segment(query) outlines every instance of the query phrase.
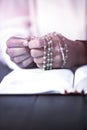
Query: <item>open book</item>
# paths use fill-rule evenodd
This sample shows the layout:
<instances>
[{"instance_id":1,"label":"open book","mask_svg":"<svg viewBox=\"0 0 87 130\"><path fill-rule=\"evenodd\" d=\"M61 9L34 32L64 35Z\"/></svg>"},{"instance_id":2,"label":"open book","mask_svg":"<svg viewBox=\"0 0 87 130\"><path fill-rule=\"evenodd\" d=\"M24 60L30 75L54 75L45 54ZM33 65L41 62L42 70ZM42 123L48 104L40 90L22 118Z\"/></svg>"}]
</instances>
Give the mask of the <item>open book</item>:
<instances>
[{"instance_id":1,"label":"open book","mask_svg":"<svg viewBox=\"0 0 87 130\"><path fill-rule=\"evenodd\" d=\"M53 93L65 94L66 93L76 93L74 92L80 93L84 91L84 94L87 94L87 64L76 69L75 73L68 69L55 69L46 71L39 69L18 69L11 72L11 73L4 77L4 78L1 83L0 88L0 94L30 94Z\"/></svg>"}]
</instances>

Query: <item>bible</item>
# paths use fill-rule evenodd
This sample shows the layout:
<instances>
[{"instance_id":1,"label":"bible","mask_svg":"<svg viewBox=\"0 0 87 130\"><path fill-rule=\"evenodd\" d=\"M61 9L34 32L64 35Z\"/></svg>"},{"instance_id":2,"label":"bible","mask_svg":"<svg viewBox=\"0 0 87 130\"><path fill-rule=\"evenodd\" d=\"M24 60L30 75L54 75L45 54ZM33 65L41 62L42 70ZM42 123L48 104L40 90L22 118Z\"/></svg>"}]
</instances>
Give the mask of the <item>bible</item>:
<instances>
[{"instance_id":1,"label":"bible","mask_svg":"<svg viewBox=\"0 0 87 130\"><path fill-rule=\"evenodd\" d=\"M45 93L54 94L63 94L76 93L80 93L84 92L84 94L87 94L87 65L83 65L85 66L78 67L75 71L74 74L72 70L68 69L56 69L48 70L44 71L44 70L38 68L34 69L19 69L19 68L13 71L4 77L0 85L0 94L41 94Z\"/></svg>"}]
</instances>

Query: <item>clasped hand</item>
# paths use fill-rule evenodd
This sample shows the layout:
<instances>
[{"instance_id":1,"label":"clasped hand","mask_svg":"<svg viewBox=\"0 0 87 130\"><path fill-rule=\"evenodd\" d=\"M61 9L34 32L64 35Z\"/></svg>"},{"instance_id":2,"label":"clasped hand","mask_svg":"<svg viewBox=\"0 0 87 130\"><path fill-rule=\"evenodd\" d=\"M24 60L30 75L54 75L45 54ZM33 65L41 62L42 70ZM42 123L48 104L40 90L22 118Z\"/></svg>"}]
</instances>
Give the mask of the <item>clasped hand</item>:
<instances>
[{"instance_id":1,"label":"clasped hand","mask_svg":"<svg viewBox=\"0 0 87 130\"><path fill-rule=\"evenodd\" d=\"M43 68L43 63L44 47L44 42L43 38L39 37L29 38L27 39L15 37L10 37L12 38L8 39L7 43L7 47L6 52L10 57L11 60L20 67L22 68L31 67L33 68L34 64L35 65L40 68ZM49 35L52 39L53 44L52 53L53 54L52 57L53 61L52 62L52 67L55 68L60 68L62 64L63 60L62 58L63 54L61 54L61 47L63 50L64 48L64 43L62 39L65 38L61 35L60 37L60 35L56 37L56 36L53 35L55 34L49 34ZM61 46L60 48L59 44L60 42ZM62 51L64 54L65 52ZM65 40L67 40L66 37Z\"/></svg>"}]
</instances>

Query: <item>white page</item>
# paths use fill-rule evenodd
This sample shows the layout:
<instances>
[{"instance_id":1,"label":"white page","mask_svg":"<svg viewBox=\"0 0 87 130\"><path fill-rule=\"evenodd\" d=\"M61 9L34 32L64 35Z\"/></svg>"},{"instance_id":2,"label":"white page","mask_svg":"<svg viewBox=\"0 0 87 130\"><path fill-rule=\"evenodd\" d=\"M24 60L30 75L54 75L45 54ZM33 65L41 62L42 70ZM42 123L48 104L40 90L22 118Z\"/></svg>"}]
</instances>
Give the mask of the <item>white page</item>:
<instances>
[{"instance_id":1,"label":"white page","mask_svg":"<svg viewBox=\"0 0 87 130\"><path fill-rule=\"evenodd\" d=\"M87 93L87 65L85 65L80 67L76 70L75 75L74 86L76 87L74 87L77 92L81 93L83 89L86 95Z\"/></svg>"},{"instance_id":2,"label":"white page","mask_svg":"<svg viewBox=\"0 0 87 130\"><path fill-rule=\"evenodd\" d=\"M14 71L9 74L2 80L0 90L0 94L28 94L43 93L45 92L62 93L60 94L64 93L65 88L68 92L71 92L73 87L72 88L73 82L73 75L72 71L71 71L67 69L55 69L46 71L39 69L19 69Z\"/></svg>"}]
</instances>

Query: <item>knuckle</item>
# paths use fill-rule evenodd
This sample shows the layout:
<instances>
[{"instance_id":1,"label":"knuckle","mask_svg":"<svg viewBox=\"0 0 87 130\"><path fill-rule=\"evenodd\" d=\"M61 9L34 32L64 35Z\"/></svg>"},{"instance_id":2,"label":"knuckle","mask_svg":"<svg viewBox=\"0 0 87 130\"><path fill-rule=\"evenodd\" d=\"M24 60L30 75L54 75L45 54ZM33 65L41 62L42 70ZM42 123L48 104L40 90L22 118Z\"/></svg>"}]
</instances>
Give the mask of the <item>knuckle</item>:
<instances>
[{"instance_id":1,"label":"knuckle","mask_svg":"<svg viewBox=\"0 0 87 130\"><path fill-rule=\"evenodd\" d=\"M11 37L7 40L6 45L9 46L10 46L11 43L13 43L14 37Z\"/></svg>"},{"instance_id":2,"label":"knuckle","mask_svg":"<svg viewBox=\"0 0 87 130\"><path fill-rule=\"evenodd\" d=\"M10 57L13 57L14 55L14 51L8 48L7 47L6 52Z\"/></svg>"},{"instance_id":3,"label":"knuckle","mask_svg":"<svg viewBox=\"0 0 87 130\"><path fill-rule=\"evenodd\" d=\"M19 63L19 61L20 63L19 58L15 57L14 60L15 63Z\"/></svg>"}]
</instances>

